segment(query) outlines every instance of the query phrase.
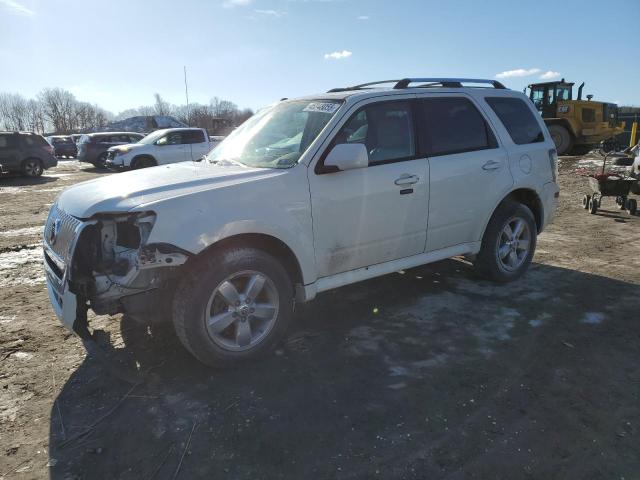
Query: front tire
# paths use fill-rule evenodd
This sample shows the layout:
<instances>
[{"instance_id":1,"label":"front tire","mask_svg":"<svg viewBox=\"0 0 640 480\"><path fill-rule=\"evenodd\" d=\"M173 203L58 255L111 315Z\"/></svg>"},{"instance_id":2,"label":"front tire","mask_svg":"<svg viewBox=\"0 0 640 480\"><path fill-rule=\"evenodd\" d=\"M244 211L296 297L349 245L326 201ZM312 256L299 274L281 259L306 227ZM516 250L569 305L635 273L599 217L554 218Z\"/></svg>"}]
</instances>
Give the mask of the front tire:
<instances>
[{"instance_id":1,"label":"front tire","mask_svg":"<svg viewBox=\"0 0 640 480\"><path fill-rule=\"evenodd\" d=\"M530 209L524 205L513 201L505 201L495 211L486 229L475 265L476 270L483 276L491 280L502 283L510 282L515 280L525 273L529 266L533 257L537 241L537 226L533 215Z\"/></svg>"},{"instance_id":2,"label":"front tire","mask_svg":"<svg viewBox=\"0 0 640 480\"><path fill-rule=\"evenodd\" d=\"M214 253L194 264L181 282L174 297L173 310L173 320L176 332L181 342L190 353L203 363L213 367L226 367L259 357L271 351L284 335L293 315L293 285L287 271L279 261L262 250L249 247L237 247Z\"/></svg>"},{"instance_id":3,"label":"front tire","mask_svg":"<svg viewBox=\"0 0 640 480\"><path fill-rule=\"evenodd\" d=\"M34 178L40 177L43 173L44 169L42 163L39 159L34 158L30 158L25 160L22 165L22 174L27 177Z\"/></svg>"},{"instance_id":4,"label":"front tire","mask_svg":"<svg viewBox=\"0 0 640 480\"><path fill-rule=\"evenodd\" d=\"M132 160L131 165L131 169L136 170L134 169L139 169L152 167L157 165L156 161L152 157L144 156L140 156L142 157L137 157Z\"/></svg>"},{"instance_id":5,"label":"front tire","mask_svg":"<svg viewBox=\"0 0 640 480\"><path fill-rule=\"evenodd\" d=\"M106 169L107 167L106 163L108 154L106 153L108 152L104 152L99 155L99 156L96 163L94 165L99 168Z\"/></svg>"}]
</instances>

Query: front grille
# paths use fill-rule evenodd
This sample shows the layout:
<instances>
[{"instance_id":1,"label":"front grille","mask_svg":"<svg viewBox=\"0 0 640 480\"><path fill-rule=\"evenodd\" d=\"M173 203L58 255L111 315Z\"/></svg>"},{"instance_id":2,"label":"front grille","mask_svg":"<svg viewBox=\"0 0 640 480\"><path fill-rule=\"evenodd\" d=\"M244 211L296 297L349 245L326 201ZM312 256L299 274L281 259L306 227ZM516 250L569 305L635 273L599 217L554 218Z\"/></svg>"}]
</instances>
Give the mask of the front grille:
<instances>
[{"instance_id":1,"label":"front grille","mask_svg":"<svg viewBox=\"0 0 640 480\"><path fill-rule=\"evenodd\" d=\"M107 154L107 159L112 160L115 158L115 152L113 151L108 151Z\"/></svg>"},{"instance_id":2,"label":"front grille","mask_svg":"<svg viewBox=\"0 0 640 480\"><path fill-rule=\"evenodd\" d=\"M68 266L71 255L71 251L76 235L76 230L82 223L81 221L58 208L57 204L54 204L50 211L44 230L44 241L49 248Z\"/></svg>"}]
</instances>

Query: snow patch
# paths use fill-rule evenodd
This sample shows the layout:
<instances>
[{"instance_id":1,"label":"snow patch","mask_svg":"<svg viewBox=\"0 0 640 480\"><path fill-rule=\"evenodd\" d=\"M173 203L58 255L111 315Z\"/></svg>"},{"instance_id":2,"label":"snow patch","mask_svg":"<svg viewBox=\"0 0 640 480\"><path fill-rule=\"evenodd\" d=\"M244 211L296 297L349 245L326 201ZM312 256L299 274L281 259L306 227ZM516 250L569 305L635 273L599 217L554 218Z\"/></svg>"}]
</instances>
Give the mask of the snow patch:
<instances>
[{"instance_id":1,"label":"snow patch","mask_svg":"<svg viewBox=\"0 0 640 480\"><path fill-rule=\"evenodd\" d=\"M21 351L17 351L11 355L12 357L23 360L27 360L33 358L33 354L26 352Z\"/></svg>"},{"instance_id":2,"label":"snow patch","mask_svg":"<svg viewBox=\"0 0 640 480\"><path fill-rule=\"evenodd\" d=\"M528 322L531 327L536 328L542 325L549 319L552 318L550 314L545 312L536 318L531 320Z\"/></svg>"},{"instance_id":3,"label":"snow patch","mask_svg":"<svg viewBox=\"0 0 640 480\"><path fill-rule=\"evenodd\" d=\"M34 248L27 248L17 251L12 251L0 253L0 286L27 285L43 284L45 280L41 266L43 257L42 247L37 246Z\"/></svg>"},{"instance_id":4,"label":"snow patch","mask_svg":"<svg viewBox=\"0 0 640 480\"><path fill-rule=\"evenodd\" d=\"M4 193L7 194L15 194L20 193L25 191L26 190L22 187L0 187L0 194Z\"/></svg>"},{"instance_id":5,"label":"snow patch","mask_svg":"<svg viewBox=\"0 0 640 480\"><path fill-rule=\"evenodd\" d=\"M581 321L581 323L594 325L599 324L603 322L605 318L604 314L599 312L587 312Z\"/></svg>"},{"instance_id":6,"label":"snow patch","mask_svg":"<svg viewBox=\"0 0 640 480\"><path fill-rule=\"evenodd\" d=\"M31 235L38 235L42 234L43 228L42 226L36 226L34 227L27 227L8 231L4 232L0 232L0 236L11 237L15 237Z\"/></svg>"}]
</instances>

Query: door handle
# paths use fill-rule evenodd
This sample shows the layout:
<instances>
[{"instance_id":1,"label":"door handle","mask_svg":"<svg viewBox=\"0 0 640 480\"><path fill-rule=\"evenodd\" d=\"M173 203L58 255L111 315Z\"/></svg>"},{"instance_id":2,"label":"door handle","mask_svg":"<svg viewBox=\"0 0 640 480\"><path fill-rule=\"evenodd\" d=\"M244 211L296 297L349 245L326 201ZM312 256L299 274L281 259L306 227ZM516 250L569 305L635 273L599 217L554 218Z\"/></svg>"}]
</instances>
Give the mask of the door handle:
<instances>
[{"instance_id":1,"label":"door handle","mask_svg":"<svg viewBox=\"0 0 640 480\"><path fill-rule=\"evenodd\" d=\"M401 186L404 185L409 185L417 183L419 181L419 177L416 175L403 174L402 176L398 178L394 181L395 185Z\"/></svg>"},{"instance_id":2,"label":"door handle","mask_svg":"<svg viewBox=\"0 0 640 480\"><path fill-rule=\"evenodd\" d=\"M486 171L495 170L501 168L501 163L496 161L491 160L487 162L482 166L483 171L484 170L488 170Z\"/></svg>"}]
</instances>

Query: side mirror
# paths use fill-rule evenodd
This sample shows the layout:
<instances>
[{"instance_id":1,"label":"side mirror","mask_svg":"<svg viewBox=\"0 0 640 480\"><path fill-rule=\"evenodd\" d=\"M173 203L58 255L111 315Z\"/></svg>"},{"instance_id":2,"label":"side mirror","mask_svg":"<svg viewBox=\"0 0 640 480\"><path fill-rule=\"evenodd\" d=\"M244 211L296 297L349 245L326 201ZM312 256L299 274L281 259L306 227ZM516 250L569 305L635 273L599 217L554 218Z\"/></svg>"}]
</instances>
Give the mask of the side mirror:
<instances>
[{"instance_id":1,"label":"side mirror","mask_svg":"<svg viewBox=\"0 0 640 480\"><path fill-rule=\"evenodd\" d=\"M158 146L162 146L166 145L168 141L167 137L163 137L156 141L156 145Z\"/></svg>"},{"instance_id":2,"label":"side mirror","mask_svg":"<svg viewBox=\"0 0 640 480\"><path fill-rule=\"evenodd\" d=\"M325 159L324 166L329 168L333 167L340 171L344 171L348 170L368 167L369 163L369 157L365 144L356 143L354 144L341 144L335 145Z\"/></svg>"}]
</instances>

